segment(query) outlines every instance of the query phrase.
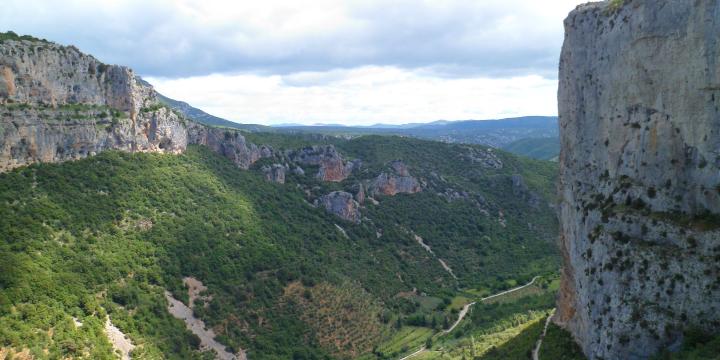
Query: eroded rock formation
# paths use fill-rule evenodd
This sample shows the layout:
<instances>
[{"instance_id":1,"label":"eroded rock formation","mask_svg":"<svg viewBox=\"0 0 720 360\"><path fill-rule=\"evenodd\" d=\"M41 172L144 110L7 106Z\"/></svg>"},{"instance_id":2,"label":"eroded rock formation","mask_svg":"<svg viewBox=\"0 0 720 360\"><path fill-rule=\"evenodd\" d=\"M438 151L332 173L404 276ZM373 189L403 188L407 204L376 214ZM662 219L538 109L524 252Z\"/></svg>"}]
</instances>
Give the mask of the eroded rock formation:
<instances>
[{"instance_id":1,"label":"eroded rock formation","mask_svg":"<svg viewBox=\"0 0 720 360\"><path fill-rule=\"evenodd\" d=\"M349 193L341 191L335 191L321 197L320 196L319 203L329 212L336 215L341 218L355 223L359 223L361 218L360 211L360 205L353 199L353 195Z\"/></svg>"},{"instance_id":2,"label":"eroded rock formation","mask_svg":"<svg viewBox=\"0 0 720 360\"><path fill-rule=\"evenodd\" d=\"M372 195L380 194L389 196L393 196L399 193L416 193L422 191L422 187L418 180L410 175L407 165L403 162L399 160L395 160L389 164L393 171L394 172L389 174L384 172L377 176L371 183L369 187Z\"/></svg>"},{"instance_id":3,"label":"eroded rock formation","mask_svg":"<svg viewBox=\"0 0 720 360\"><path fill-rule=\"evenodd\" d=\"M720 17L720 3L716 1L636 0L632 1L592 3L578 7L565 21L566 35L560 62L559 108L561 132L561 250L565 263L556 321L570 330L590 359L644 359L661 349L676 348L682 343L684 330L695 328L710 332L720 331L720 137Z\"/></svg>"},{"instance_id":4,"label":"eroded rock formation","mask_svg":"<svg viewBox=\"0 0 720 360\"><path fill-rule=\"evenodd\" d=\"M285 182L285 178L287 167L283 165L279 164L274 164L269 166L267 165L262 167L261 170L265 176L266 180L277 183L284 184Z\"/></svg>"},{"instance_id":5,"label":"eroded rock formation","mask_svg":"<svg viewBox=\"0 0 720 360\"><path fill-rule=\"evenodd\" d=\"M188 127L189 137L190 144L197 144L207 146L215 152L224 156L241 168L247 169L255 162L261 158L271 157L273 153L272 147L264 146L258 146L248 142L239 132L225 129L209 127L195 123L191 123Z\"/></svg>"},{"instance_id":6,"label":"eroded rock formation","mask_svg":"<svg viewBox=\"0 0 720 360\"><path fill-rule=\"evenodd\" d=\"M155 91L126 67L104 64L71 46L67 47L43 41L7 40L0 44L0 172L38 162L58 162L83 158L110 149L132 152L155 152L182 153L190 143L205 145L246 169L259 158L272 156L272 149L247 143L240 133L205 126L189 121L168 108L160 105Z\"/></svg>"},{"instance_id":7,"label":"eroded rock formation","mask_svg":"<svg viewBox=\"0 0 720 360\"><path fill-rule=\"evenodd\" d=\"M301 164L319 166L319 170L317 174L317 178L323 181L338 182L345 180L354 171L360 168L361 162L357 160L346 162L343 158L332 145L326 145L322 146L312 146L288 153L288 157L293 161Z\"/></svg>"}]
</instances>

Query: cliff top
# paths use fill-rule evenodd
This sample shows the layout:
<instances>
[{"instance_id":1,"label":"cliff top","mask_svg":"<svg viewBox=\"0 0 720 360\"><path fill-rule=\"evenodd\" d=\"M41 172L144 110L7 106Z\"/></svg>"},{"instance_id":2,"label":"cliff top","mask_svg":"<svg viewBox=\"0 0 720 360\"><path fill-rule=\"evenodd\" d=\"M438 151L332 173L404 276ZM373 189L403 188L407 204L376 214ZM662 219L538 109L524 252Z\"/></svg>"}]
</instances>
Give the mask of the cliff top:
<instances>
[{"instance_id":1,"label":"cliff top","mask_svg":"<svg viewBox=\"0 0 720 360\"><path fill-rule=\"evenodd\" d=\"M48 44L55 44L47 40L38 38L28 35L19 35L12 31L9 31L0 33L0 44L6 41L12 40L13 41L21 41L40 42Z\"/></svg>"},{"instance_id":2,"label":"cliff top","mask_svg":"<svg viewBox=\"0 0 720 360\"><path fill-rule=\"evenodd\" d=\"M578 5L571 13L571 15L574 14L587 12L594 11L601 11L605 14L612 14L617 12L624 6L632 0L606 0L604 1L600 1L590 2Z\"/></svg>"}]
</instances>

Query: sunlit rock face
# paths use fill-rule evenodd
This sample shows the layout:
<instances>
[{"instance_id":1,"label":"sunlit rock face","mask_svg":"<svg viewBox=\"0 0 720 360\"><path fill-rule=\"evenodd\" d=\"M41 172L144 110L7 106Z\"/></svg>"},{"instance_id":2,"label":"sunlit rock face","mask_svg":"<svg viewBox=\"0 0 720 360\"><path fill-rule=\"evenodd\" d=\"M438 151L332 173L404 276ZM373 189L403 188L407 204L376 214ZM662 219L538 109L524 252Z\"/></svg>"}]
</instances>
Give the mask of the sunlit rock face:
<instances>
[{"instance_id":1,"label":"sunlit rock face","mask_svg":"<svg viewBox=\"0 0 720 360\"><path fill-rule=\"evenodd\" d=\"M0 172L38 162L57 162L79 159L110 149L132 152L182 153L190 143L205 145L231 160L238 166L246 169L259 158L272 156L272 148L250 144L237 132L207 127L188 120L166 107L160 106L155 90L135 75L131 69L120 66L103 64L91 56L83 54L75 48L42 41L6 40L0 43Z\"/></svg>"},{"instance_id":2,"label":"sunlit rock face","mask_svg":"<svg viewBox=\"0 0 720 360\"><path fill-rule=\"evenodd\" d=\"M386 173L384 172L377 176L370 184L371 193L374 195L380 194L389 196L393 196L399 193L405 193L410 194L423 191L420 183L415 177L411 176L408 166L402 160L395 160L389 164L392 171L391 173Z\"/></svg>"},{"instance_id":3,"label":"sunlit rock face","mask_svg":"<svg viewBox=\"0 0 720 360\"><path fill-rule=\"evenodd\" d=\"M662 349L676 348L683 343L683 330L693 328L720 331L720 146L720 43L720 3L713 1L634 0L619 6L604 2L579 6L565 21L566 35L560 62L559 106L561 139L560 186L561 251L564 259L563 278L555 321L570 330L590 359L645 359Z\"/></svg>"}]
</instances>

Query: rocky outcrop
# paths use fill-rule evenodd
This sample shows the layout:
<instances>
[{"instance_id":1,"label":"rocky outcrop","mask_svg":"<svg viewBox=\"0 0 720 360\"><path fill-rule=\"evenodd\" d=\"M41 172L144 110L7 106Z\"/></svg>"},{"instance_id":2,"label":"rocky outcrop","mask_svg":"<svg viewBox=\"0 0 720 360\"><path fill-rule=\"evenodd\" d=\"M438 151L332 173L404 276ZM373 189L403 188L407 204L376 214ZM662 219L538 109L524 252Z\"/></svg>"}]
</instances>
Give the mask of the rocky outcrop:
<instances>
[{"instance_id":1,"label":"rocky outcrop","mask_svg":"<svg viewBox=\"0 0 720 360\"><path fill-rule=\"evenodd\" d=\"M535 209L539 208L542 200L540 196L536 193L530 190L526 184L523 177L519 174L515 174L511 176L513 195L526 201L528 205Z\"/></svg>"},{"instance_id":2,"label":"rocky outcrop","mask_svg":"<svg viewBox=\"0 0 720 360\"><path fill-rule=\"evenodd\" d=\"M103 64L93 57L82 53L74 46L62 46L48 42L20 40L18 41L4 41L0 46L0 73L2 77L0 84L0 104L5 103L43 104L53 106L69 104L82 104L104 106L128 112L132 119L141 108L156 102L153 91L137 82L132 70L127 67Z\"/></svg>"},{"instance_id":3,"label":"rocky outcrop","mask_svg":"<svg viewBox=\"0 0 720 360\"><path fill-rule=\"evenodd\" d=\"M261 158L271 157L274 154L272 148L265 146L260 146L247 142L245 138L237 131L209 127L194 123L189 126L189 142L192 144L197 144L206 146L215 152L222 155L230 160L240 168L247 169L255 162Z\"/></svg>"},{"instance_id":4,"label":"rocky outcrop","mask_svg":"<svg viewBox=\"0 0 720 360\"><path fill-rule=\"evenodd\" d=\"M503 169L503 163L499 157L495 154L493 148L482 149L475 147L468 146L464 149L468 150L460 156L465 161L469 162L474 165L478 165L485 168L492 169Z\"/></svg>"},{"instance_id":5,"label":"rocky outcrop","mask_svg":"<svg viewBox=\"0 0 720 360\"><path fill-rule=\"evenodd\" d=\"M395 173L392 174L382 173L372 181L369 187L373 196L379 194L390 196L393 196L399 193L406 193L410 194L422 191L422 187L418 180L411 176L407 166L401 160L395 160L389 164Z\"/></svg>"},{"instance_id":6,"label":"rocky outcrop","mask_svg":"<svg viewBox=\"0 0 720 360\"><path fill-rule=\"evenodd\" d=\"M403 161L399 160L395 160L390 163L391 167L397 175L406 177L411 175L410 174L407 166Z\"/></svg>"},{"instance_id":7,"label":"rocky outcrop","mask_svg":"<svg viewBox=\"0 0 720 360\"><path fill-rule=\"evenodd\" d=\"M289 158L293 161L301 164L319 166L319 170L316 176L320 181L337 182L345 180L354 171L359 169L361 165L360 160L354 160L349 162L345 162L341 155L337 151L333 145L325 145L323 146L310 146L299 150L293 151L287 154Z\"/></svg>"},{"instance_id":8,"label":"rocky outcrop","mask_svg":"<svg viewBox=\"0 0 720 360\"><path fill-rule=\"evenodd\" d=\"M245 169L260 158L272 156L272 149L247 143L240 133L216 128L211 128L189 121L158 102L157 95L153 88L136 76L130 68L103 64L91 56L83 54L73 47L66 47L43 41L7 40L0 44L0 172L38 162L58 162L83 158L110 149L132 152L151 152L182 153L189 144L201 144L209 147Z\"/></svg>"},{"instance_id":9,"label":"rocky outcrop","mask_svg":"<svg viewBox=\"0 0 720 360\"><path fill-rule=\"evenodd\" d=\"M132 152L160 152L179 153L185 151L188 141L186 125L176 114L164 108L149 112L137 114L133 120L127 113L116 112L104 107L72 105L53 107L23 104L0 106L0 171L6 171L19 166L27 165L37 162L58 162L83 158L110 149L114 149Z\"/></svg>"},{"instance_id":10,"label":"rocky outcrop","mask_svg":"<svg viewBox=\"0 0 720 360\"><path fill-rule=\"evenodd\" d=\"M356 201L361 205L364 204L366 198L365 189L364 185L361 183L359 183L357 187L358 189L355 196Z\"/></svg>"},{"instance_id":11,"label":"rocky outcrop","mask_svg":"<svg viewBox=\"0 0 720 360\"><path fill-rule=\"evenodd\" d=\"M555 321L570 330L590 359L644 359L661 349L678 347L683 341L683 331L690 328L713 332L720 331L720 82L719 53L720 3L715 1L636 0L632 1L592 3L578 7L565 21L566 35L560 62L559 108L561 133L560 186L561 251L564 261L562 284Z\"/></svg>"},{"instance_id":12,"label":"rocky outcrop","mask_svg":"<svg viewBox=\"0 0 720 360\"><path fill-rule=\"evenodd\" d=\"M270 166L262 166L261 170L268 181L284 184L285 182L285 176L287 168L286 166L279 164L274 164Z\"/></svg>"},{"instance_id":13,"label":"rocky outcrop","mask_svg":"<svg viewBox=\"0 0 720 360\"><path fill-rule=\"evenodd\" d=\"M319 202L327 211L345 220L356 223L360 222L361 217L359 209L360 205L353 199L353 195L349 193L341 191L335 191L321 197L320 197Z\"/></svg>"}]
</instances>

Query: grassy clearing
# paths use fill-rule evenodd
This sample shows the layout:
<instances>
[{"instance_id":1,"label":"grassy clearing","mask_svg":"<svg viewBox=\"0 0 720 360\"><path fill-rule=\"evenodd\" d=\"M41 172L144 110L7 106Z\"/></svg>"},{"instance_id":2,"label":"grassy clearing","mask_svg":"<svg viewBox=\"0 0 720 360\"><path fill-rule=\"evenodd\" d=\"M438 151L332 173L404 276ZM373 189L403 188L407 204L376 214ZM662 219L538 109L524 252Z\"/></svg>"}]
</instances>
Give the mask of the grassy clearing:
<instances>
[{"instance_id":1,"label":"grassy clearing","mask_svg":"<svg viewBox=\"0 0 720 360\"><path fill-rule=\"evenodd\" d=\"M541 331L546 312L533 313L511 327L465 337L448 345L438 345L431 350L414 359L491 359L496 360L526 359Z\"/></svg>"},{"instance_id":2,"label":"grassy clearing","mask_svg":"<svg viewBox=\"0 0 720 360\"><path fill-rule=\"evenodd\" d=\"M559 288L560 280L556 278L545 282L537 281L533 285L493 298L482 301L487 304L498 303L507 303L517 301L517 300L527 296L538 295L548 292L556 292Z\"/></svg>"},{"instance_id":3,"label":"grassy clearing","mask_svg":"<svg viewBox=\"0 0 720 360\"><path fill-rule=\"evenodd\" d=\"M404 353L413 352L425 344L426 340L432 336L434 332L431 329L423 327L404 326L389 341L381 345L378 349L379 352L383 354L395 357Z\"/></svg>"}]
</instances>

